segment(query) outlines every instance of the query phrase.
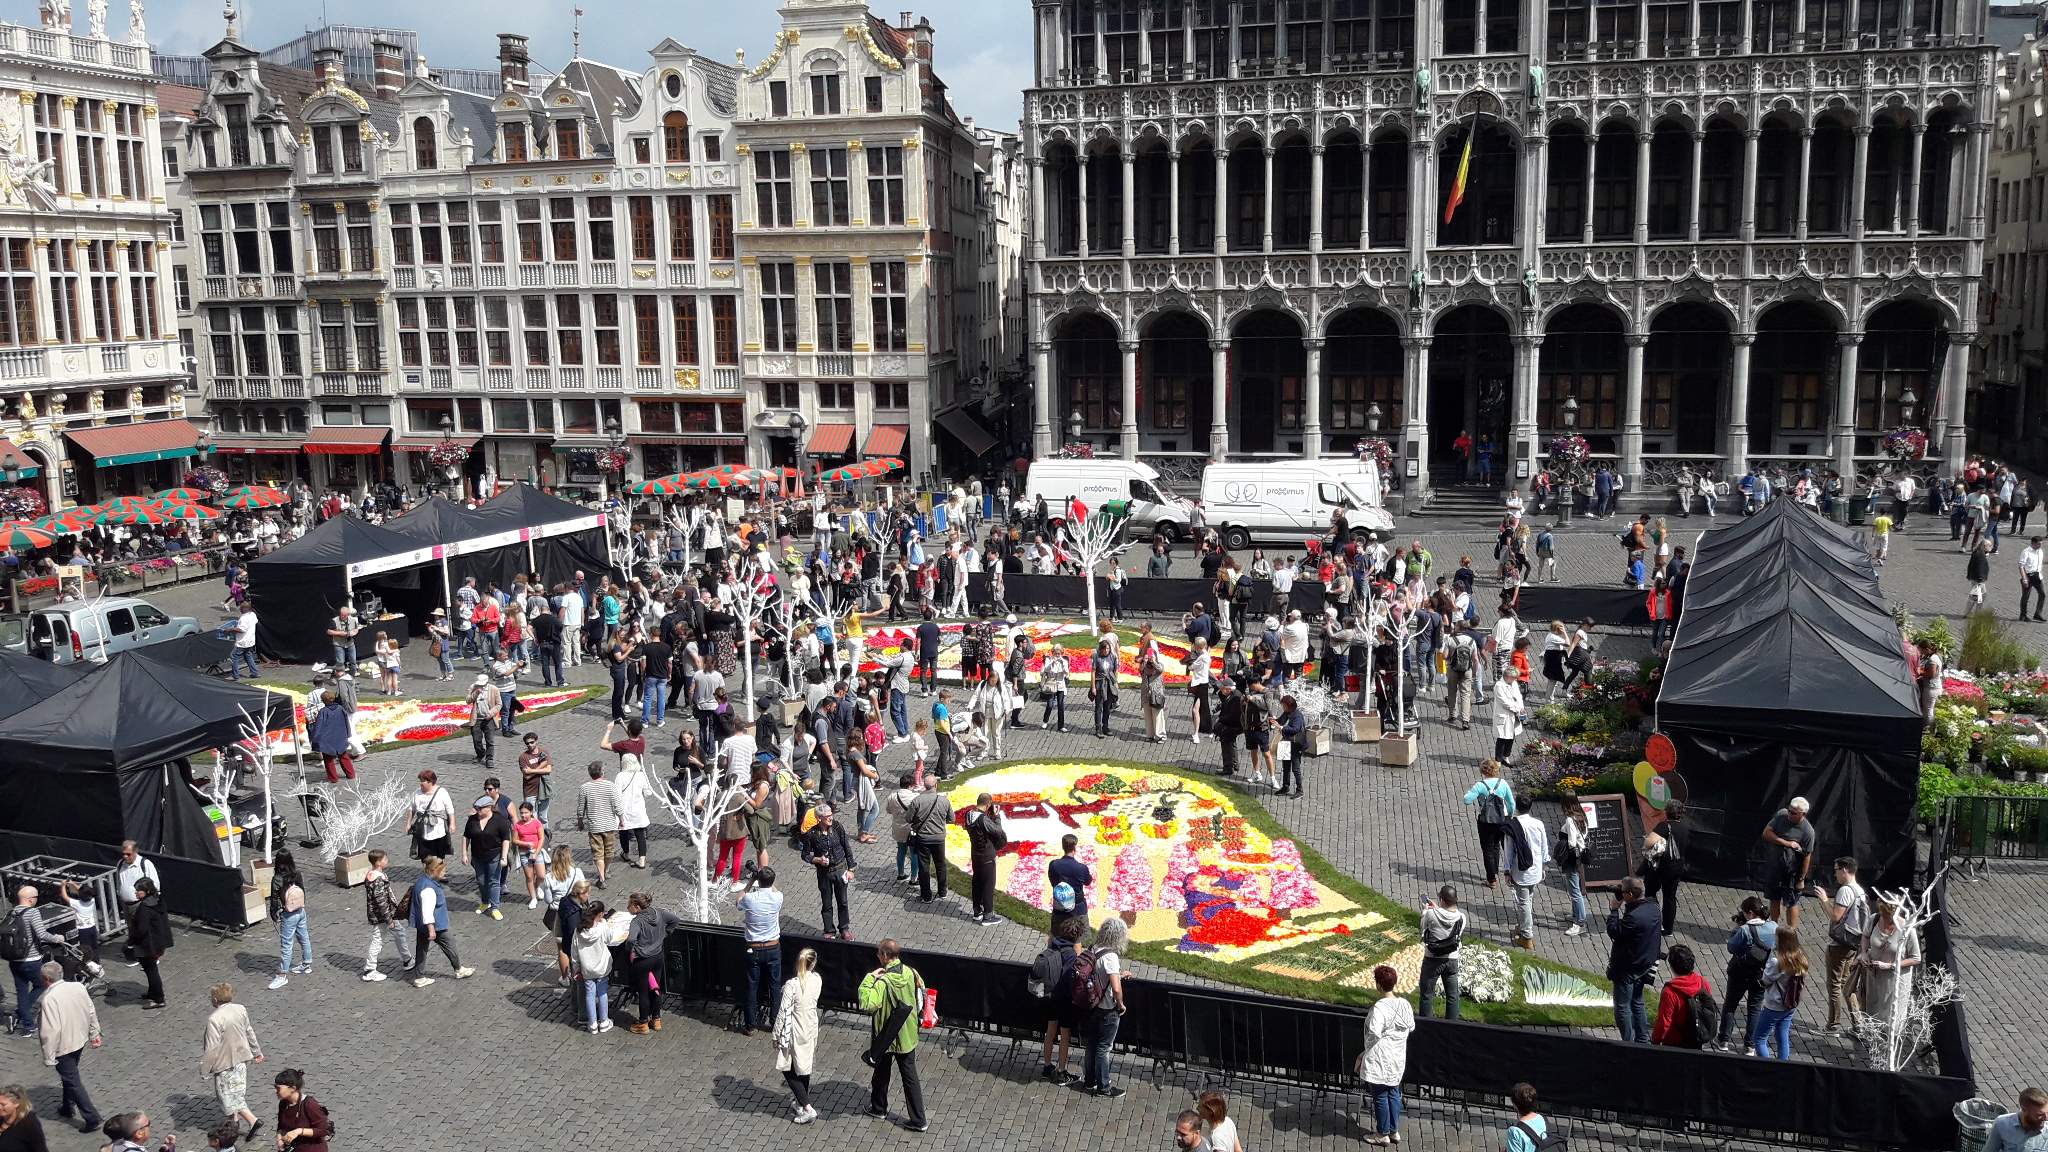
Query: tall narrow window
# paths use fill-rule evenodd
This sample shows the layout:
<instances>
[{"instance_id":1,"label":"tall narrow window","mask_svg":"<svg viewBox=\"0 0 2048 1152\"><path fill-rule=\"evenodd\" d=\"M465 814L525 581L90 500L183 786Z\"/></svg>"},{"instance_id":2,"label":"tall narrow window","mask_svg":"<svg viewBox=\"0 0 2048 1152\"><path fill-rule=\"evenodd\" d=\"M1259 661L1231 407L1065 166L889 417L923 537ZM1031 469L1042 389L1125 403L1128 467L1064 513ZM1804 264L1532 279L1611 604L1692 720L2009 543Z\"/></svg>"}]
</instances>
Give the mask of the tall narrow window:
<instances>
[{"instance_id":1,"label":"tall narrow window","mask_svg":"<svg viewBox=\"0 0 2048 1152\"><path fill-rule=\"evenodd\" d=\"M809 151L811 198L811 224L815 226L834 225L844 226L850 223L850 186L847 168L847 154L845 148L814 148Z\"/></svg>"},{"instance_id":2,"label":"tall narrow window","mask_svg":"<svg viewBox=\"0 0 2048 1152\"><path fill-rule=\"evenodd\" d=\"M1371 213L1369 244L1374 248L1403 246L1407 239L1409 172L1407 137L1398 131L1383 135L1373 143L1369 170Z\"/></svg>"},{"instance_id":3,"label":"tall narrow window","mask_svg":"<svg viewBox=\"0 0 2048 1152\"><path fill-rule=\"evenodd\" d=\"M727 195L715 195L707 198L708 218L708 237L709 257L714 260L730 260L734 258L734 229L732 196Z\"/></svg>"},{"instance_id":4,"label":"tall narrow window","mask_svg":"<svg viewBox=\"0 0 2048 1152\"><path fill-rule=\"evenodd\" d=\"M642 365L654 365L661 363L660 313L659 298L651 295L635 295L633 301L636 354L637 362Z\"/></svg>"},{"instance_id":5,"label":"tall narrow window","mask_svg":"<svg viewBox=\"0 0 2048 1152\"><path fill-rule=\"evenodd\" d=\"M572 160L579 159L581 155L580 140L580 121L572 118L564 118L554 121L555 158L559 160Z\"/></svg>"},{"instance_id":6,"label":"tall narrow window","mask_svg":"<svg viewBox=\"0 0 2048 1152\"><path fill-rule=\"evenodd\" d=\"M809 80L811 99L811 114L817 116L841 114L841 77L836 73L810 75Z\"/></svg>"},{"instance_id":7,"label":"tall narrow window","mask_svg":"<svg viewBox=\"0 0 2048 1152\"><path fill-rule=\"evenodd\" d=\"M579 365L584 363L581 297L575 294L556 294L555 300L557 351L560 363L567 365Z\"/></svg>"},{"instance_id":8,"label":"tall narrow window","mask_svg":"<svg viewBox=\"0 0 2048 1152\"><path fill-rule=\"evenodd\" d=\"M628 197L628 210L631 250L631 258L636 261L650 261L655 259L654 215L651 196Z\"/></svg>"},{"instance_id":9,"label":"tall narrow window","mask_svg":"<svg viewBox=\"0 0 2048 1152\"><path fill-rule=\"evenodd\" d=\"M787 85L785 81L776 80L769 83L770 106L770 114L775 117L788 117L789 111Z\"/></svg>"},{"instance_id":10,"label":"tall narrow window","mask_svg":"<svg viewBox=\"0 0 2048 1152\"><path fill-rule=\"evenodd\" d=\"M612 219L612 199L607 196L593 196L587 202L586 208L588 216L589 258L593 260L608 261L616 259L614 223Z\"/></svg>"},{"instance_id":11,"label":"tall narrow window","mask_svg":"<svg viewBox=\"0 0 2048 1152\"><path fill-rule=\"evenodd\" d=\"M669 243L669 259L677 261L691 261L695 259L694 216L694 198L687 195L668 195L667 200Z\"/></svg>"},{"instance_id":12,"label":"tall narrow window","mask_svg":"<svg viewBox=\"0 0 2048 1152\"><path fill-rule=\"evenodd\" d=\"M231 164L235 166L247 166L250 162L250 142L246 103L239 101L223 103L222 110L225 121ZM82 123L85 118L83 114L92 102L82 100L76 107Z\"/></svg>"},{"instance_id":13,"label":"tall narrow window","mask_svg":"<svg viewBox=\"0 0 2048 1152\"><path fill-rule=\"evenodd\" d=\"M698 329L698 313L696 297L687 295L677 295L672 302L672 326L675 345L676 363L683 365L697 365L701 363Z\"/></svg>"},{"instance_id":14,"label":"tall narrow window","mask_svg":"<svg viewBox=\"0 0 2048 1152\"><path fill-rule=\"evenodd\" d=\"M434 125L431 117L421 116L414 119L412 128L414 139L416 169L423 171L435 170L438 164Z\"/></svg>"},{"instance_id":15,"label":"tall narrow window","mask_svg":"<svg viewBox=\"0 0 2048 1152\"><path fill-rule=\"evenodd\" d=\"M794 224L791 155L788 150L772 150L754 151L755 188L757 197L757 223L763 227L790 227Z\"/></svg>"},{"instance_id":16,"label":"tall narrow window","mask_svg":"<svg viewBox=\"0 0 2048 1152\"><path fill-rule=\"evenodd\" d=\"M865 103L865 110L870 113L880 113L884 110L883 89L882 77L877 76L864 77L863 83Z\"/></svg>"},{"instance_id":17,"label":"tall narrow window","mask_svg":"<svg viewBox=\"0 0 2048 1152\"><path fill-rule=\"evenodd\" d=\"M875 225L902 225L905 221L903 150L899 145L876 146L864 149L868 171L868 223Z\"/></svg>"},{"instance_id":18,"label":"tall narrow window","mask_svg":"<svg viewBox=\"0 0 2048 1152\"><path fill-rule=\"evenodd\" d=\"M528 142L526 126L522 124L510 123L504 125L502 131L504 142L504 161L510 163L524 162L528 160ZM318 142L316 138L316 151Z\"/></svg>"},{"instance_id":19,"label":"tall narrow window","mask_svg":"<svg viewBox=\"0 0 2048 1152\"><path fill-rule=\"evenodd\" d=\"M902 261L874 260L869 263L873 346L876 351L902 351L907 349L907 324L908 298L906 290L906 263Z\"/></svg>"},{"instance_id":20,"label":"tall narrow window","mask_svg":"<svg viewBox=\"0 0 2048 1152\"><path fill-rule=\"evenodd\" d=\"M343 171L348 173L363 172L363 160L361 128L359 124L346 123L337 125L335 129L339 137Z\"/></svg>"},{"instance_id":21,"label":"tall narrow window","mask_svg":"<svg viewBox=\"0 0 2048 1152\"><path fill-rule=\"evenodd\" d=\"M32 346L40 344L35 315L36 280L32 260L32 242L26 238L11 238L0 242L0 344L15 346Z\"/></svg>"},{"instance_id":22,"label":"tall narrow window","mask_svg":"<svg viewBox=\"0 0 2048 1152\"><path fill-rule=\"evenodd\" d=\"M739 361L737 306L737 297L729 295L711 296L713 353L715 363L721 365L736 365Z\"/></svg>"},{"instance_id":23,"label":"tall narrow window","mask_svg":"<svg viewBox=\"0 0 2048 1152\"><path fill-rule=\"evenodd\" d=\"M596 348L596 363L602 365L617 365L621 363L620 313L617 295L602 292L592 297L592 319Z\"/></svg>"},{"instance_id":24,"label":"tall narrow window","mask_svg":"<svg viewBox=\"0 0 2048 1152\"><path fill-rule=\"evenodd\" d=\"M764 262L758 265L761 282L762 346L765 351L796 351L798 343L797 302L794 264L785 262Z\"/></svg>"},{"instance_id":25,"label":"tall narrow window","mask_svg":"<svg viewBox=\"0 0 2048 1152\"><path fill-rule=\"evenodd\" d=\"M575 200L568 197L557 197L549 200L549 208L552 258L557 262L572 262L578 258L577 234L575 224Z\"/></svg>"},{"instance_id":26,"label":"tall narrow window","mask_svg":"<svg viewBox=\"0 0 2048 1152\"><path fill-rule=\"evenodd\" d=\"M668 163L686 163L690 161L689 128L687 115L680 111L670 111L663 116L664 160Z\"/></svg>"},{"instance_id":27,"label":"tall narrow window","mask_svg":"<svg viewBox=\"0 0 2048 1152\"><path fill-rule=\"evenodd\" d=\"M814 300L817 328L817 350L822 351L851 351L853 347L853 306L850 264L834 261L813 264L815 292Z\"/></svg>"}]
</instances>

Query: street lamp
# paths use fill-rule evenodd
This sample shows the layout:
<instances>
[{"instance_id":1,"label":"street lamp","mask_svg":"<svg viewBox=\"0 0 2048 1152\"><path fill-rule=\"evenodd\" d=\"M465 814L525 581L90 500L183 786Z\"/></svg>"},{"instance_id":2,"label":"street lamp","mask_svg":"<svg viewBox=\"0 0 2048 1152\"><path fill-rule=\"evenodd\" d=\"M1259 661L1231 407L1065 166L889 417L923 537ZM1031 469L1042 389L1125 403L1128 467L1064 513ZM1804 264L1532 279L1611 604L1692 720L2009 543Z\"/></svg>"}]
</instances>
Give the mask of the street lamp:
<instances>
[{"instance_id":1,"label":"street lamp","mask_svg":"<svg viewBox=\"0 0 2048 1152\"><path fill-rule=\"evenodd\" d=\"M1558 523L1565 524L1570 522L1574 501L1580 463L1574 459L1568 472L1555 479L1562 483L1563 491L1557 494ZM1579 406L1575 396L1568 395L1561 408L1561 416L1567 438L1572 437L1578 418Z\"/></svg>"},{"instance_id":2,"label":"street lamp","mask_svg":"<svg viewBox=\"0 0 2048 1152\"><path fill-rule=\"evenodd\" d=\"M1081 411L1076 407L1070 413L1066 421L1067 435L1068 444L1080 443L1084 423Z\"/></svg>"},{"instance_id":3,"label":"street lamp","mask_svg":"<svg viewBox=\"0 0 2048 1152\"><path fill-rule=\"evenodd\" d=\"M1568 396L1562 408L1562 417L1565 427L1568 431L1574 428L1577 422L1579 406L1575 396Z\"/></svg>"},{"instance_id":4,"label":"street lamp","mask_svg":"<svg viewBox=\"0 0 2048 1152\"><path fill-rule=\"evenodd\" d=\"M452 461L443 465L443 473L447 481L448 499L456 499L456 487L460 474L460 465ZM444 413L438 421L438 427L442 435L444 445L452 442L452 438L455 427L451 415Z\"/></svg>"},{"instance_id":5,"label":"street lamp","mask_svg":"<svg viewBox=\"0 0 2048 1152\"><path fill-rule=\"evenodd\" d=\"M1914 422L1914 416L1918 398L1911 385L1907 383L1900 397L1901 415L1901 421L1903 425L1911 426Z\"/></svg>"},{"instance_id":6,"label":"street lamp","mask_svg":"<svg viewBox=\"0 0 2048 1152\"><path fill-rule=\"evenodd\" d=\"M1379 431L1383 413L1379 404L1375 400L1367 409L1365 415L1368 431L1375 434Z\"/></svg>"}]
</instances>

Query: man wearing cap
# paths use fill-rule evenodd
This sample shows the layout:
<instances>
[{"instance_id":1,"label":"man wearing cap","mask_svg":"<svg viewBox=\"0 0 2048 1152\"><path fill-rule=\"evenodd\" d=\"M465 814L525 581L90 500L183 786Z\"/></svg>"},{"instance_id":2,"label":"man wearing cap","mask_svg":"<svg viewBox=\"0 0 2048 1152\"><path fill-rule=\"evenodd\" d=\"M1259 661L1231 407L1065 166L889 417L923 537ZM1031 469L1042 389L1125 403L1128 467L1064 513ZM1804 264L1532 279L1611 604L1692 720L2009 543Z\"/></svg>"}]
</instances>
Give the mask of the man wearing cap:
<instances>
[{"instance_id":1,"label":"man wearing cap","mask_svg":"<svg viewBox=\"0 0 2048 1152\"><path fill-rule=\"evenodd\" d=\"M1762 834L1764 842L1776 850L1777 858L1766 892L1771 902L1771 920L1778 921L1782 907L1786 925L1796 931L1798 918L1798 902L1808 885L1808 877L1817 839L1814 827L1808 817L1810 803L1805 797L1795 797L1772 817Z\"/></svg>"},{"instance_id":2,"label":"man wearing cap","mask_svg":"<svg viewBox=\"0 0 2048 1152\"><path fill-rule=\"evenodd\" d=\"M499 906L502 896L505 873L510 857L511 827L493 797L489 794L477 797L463 833L462 858L475 869L479 899L478 914L487 914L498 921L503 919Z\"/></svg>"},{"instance_id":3,"label":"man wearing cap","mask_svg":"<svg viewBox=\"0 0 2048 1152\"><path fill-rule=\"evenodd\" d=\"M804 856L815 867L821 903L821 929L828 938L834 936L834 907L837 906L836 935L843 940L850 940L849 886L855 880L852 845L844 826L837 824L832 806L821 805L815 809L818 823L803 836Z\"/></svg>"},{"instance_id":4,"label":"man wearing cap","mask_svg":"<svg viewBox=\"0 0 2048 1152\"><path fill-rule=\"evenodd\" d=\"M478 674L466 700L470 710L469 726L471 730L474 756L488 770L493 767L497 726L496 722L501 710L499 693L493 689L490 676L486 674Z\"/></svg>"}]
</instances>

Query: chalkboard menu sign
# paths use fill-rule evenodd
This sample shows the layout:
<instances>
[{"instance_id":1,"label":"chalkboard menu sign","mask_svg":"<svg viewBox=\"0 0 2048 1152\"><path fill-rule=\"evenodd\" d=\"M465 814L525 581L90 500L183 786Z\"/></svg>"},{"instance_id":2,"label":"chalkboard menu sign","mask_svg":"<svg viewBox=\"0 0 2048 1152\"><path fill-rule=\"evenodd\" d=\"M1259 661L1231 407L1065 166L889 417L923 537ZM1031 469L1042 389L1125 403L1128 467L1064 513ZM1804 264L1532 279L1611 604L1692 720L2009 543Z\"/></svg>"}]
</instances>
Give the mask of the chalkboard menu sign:
<instances>
[{"instance_id":1,"label":"chalkboard menu sign","mask_svg":"<svg viewBox=\"0 0 2048 1152\"><path fill-rule=\"evenodd\" d=\"M1629 798L1620 794L1580 796L1588 821L1587 845L1580 864L1584 886L1589 889L1616 887L1626 877L1633 874L1639 835L1631 826L1628 818Z\"/></svg>"}]
</instances>

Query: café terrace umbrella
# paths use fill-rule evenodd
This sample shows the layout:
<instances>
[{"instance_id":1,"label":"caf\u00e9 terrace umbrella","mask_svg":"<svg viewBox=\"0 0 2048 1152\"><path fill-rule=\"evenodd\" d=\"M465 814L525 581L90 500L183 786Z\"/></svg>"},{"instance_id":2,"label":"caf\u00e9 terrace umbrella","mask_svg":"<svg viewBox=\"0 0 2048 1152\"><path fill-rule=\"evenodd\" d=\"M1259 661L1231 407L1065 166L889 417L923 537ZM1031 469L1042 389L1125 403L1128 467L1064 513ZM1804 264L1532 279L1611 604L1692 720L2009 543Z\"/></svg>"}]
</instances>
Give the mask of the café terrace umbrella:
<instances>
[{"instance_id":1,"label":"caf\u00e9 terrace umbrella","mask_svg":"<svg viewBox=\"0 0 2048 1152\"><path fill-rule=\"evenodd\" d=\"M0 525L0 546L19 552L47 547L54 543L55 538L51 533L36 529L21 523L8 522Z\"/></svg>"},{"instance_id":2,"label":"caf\u00e9 terrace umbrella","mask_svg":"<svg viewBox=\"0 0 2048 1152\"><path fill-rule=\"evenodd\" d=\"M221 509L242 510L252 510L276 506L287 501L282 497L265 497L260 489L251 490L245 489L235 491L215 502Z\"/></svg>"},{"instance_id":3,"label":"caf\u00e9 terrace umbrella","mask_svg":"<svg viewBox=\"0 0 2048 1152\"><path fill-rule=\"evenodd\" d=\"M152 507L144 502L117 506L102 512L94 518L96 523L112 523L142 525L159 525L171 522L175 518L171 512Z\"/></svg>"},{"instance_id":4,"label":"caf\u00e9 terrace umbrella","mask_svg":"<svg viewBox=\"0 0 2048 1152\"><path fill-rule=\"evenodd\" d=\"M155 493L151 500L165 500L190 503L202 502L211 498L213 494L207 491L190 487L178 487Z\"/></svg>"},{"instance_id":5,"label":"caf\u00e9 terrace umbrella","mask_svg":"<svg viewBox=\"0 0 2048 1152\"><path fill-rule=\"evenodd\" d=\"M693 474L674 474L674 475L644 480L628 485L625 490L630 494L642 496L657 496L666 497L678 495L685 490L687 481Z\"/></svg>"},{"instance_id":6,"label":"caf\u00e9 terrace umbrella","mask_svg":"<svg viewBox=\"0 0 2048 1152\"><path fill-rule=\"evenodd\" d=\"M174 519L193 521L207 520L222 517L224 512L196 503L182 503L163 509L164 514Z\"/></svg>"}]
</instances>

